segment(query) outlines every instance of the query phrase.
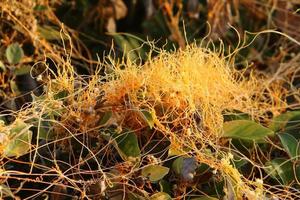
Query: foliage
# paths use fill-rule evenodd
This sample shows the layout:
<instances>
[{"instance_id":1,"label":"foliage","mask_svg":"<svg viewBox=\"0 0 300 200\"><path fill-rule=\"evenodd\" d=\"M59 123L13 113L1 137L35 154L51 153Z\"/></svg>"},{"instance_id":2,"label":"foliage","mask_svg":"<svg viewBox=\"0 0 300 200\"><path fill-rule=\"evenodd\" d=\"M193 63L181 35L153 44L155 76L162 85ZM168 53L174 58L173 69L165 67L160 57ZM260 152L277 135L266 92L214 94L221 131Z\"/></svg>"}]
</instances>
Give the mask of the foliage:
<instances>
[{"instance_id":1,"label":"foliage","mask_svg":"<svg viewBox=\"0 0 300 200\"><path fill-rule=\"evenodd\" d=\"M299 65L300 61L299 6L298 1L268 1L246 0L234 1L202 0L166 1L148 0L142 1L120 0L26 0L14 1L2 0L0 4L0 166L0 199L116 199L149 199L156 200L185 199L194 200L219 199L299 199L300 163L300 138Z\"/></svg>"}]
</instances>

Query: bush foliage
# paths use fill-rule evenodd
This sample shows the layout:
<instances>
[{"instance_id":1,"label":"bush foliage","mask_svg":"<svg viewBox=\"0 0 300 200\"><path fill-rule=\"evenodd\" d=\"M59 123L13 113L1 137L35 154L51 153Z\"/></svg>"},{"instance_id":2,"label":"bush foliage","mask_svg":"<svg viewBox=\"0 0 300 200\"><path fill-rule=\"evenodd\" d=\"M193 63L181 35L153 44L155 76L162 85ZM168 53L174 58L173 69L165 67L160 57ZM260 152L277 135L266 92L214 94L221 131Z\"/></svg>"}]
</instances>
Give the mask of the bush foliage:
<instances>
[{"instance_id":1,"label":"bush foliage","mask_svg":"<svg viewBox=\"0 0 300 200\"><path fill-rule=\"evenodd\" d=\"M269 199L299 199L300 162L299 131L300 108L299 93L300 34L299 29L299 1L233 0L224 1L210 0L148 0L142 1L114 0L1 0L0 5L0 99L0 199L121 199L149 199L153 200L172 199L202 200L209 199Z\"/></svg>"}]
</instances>

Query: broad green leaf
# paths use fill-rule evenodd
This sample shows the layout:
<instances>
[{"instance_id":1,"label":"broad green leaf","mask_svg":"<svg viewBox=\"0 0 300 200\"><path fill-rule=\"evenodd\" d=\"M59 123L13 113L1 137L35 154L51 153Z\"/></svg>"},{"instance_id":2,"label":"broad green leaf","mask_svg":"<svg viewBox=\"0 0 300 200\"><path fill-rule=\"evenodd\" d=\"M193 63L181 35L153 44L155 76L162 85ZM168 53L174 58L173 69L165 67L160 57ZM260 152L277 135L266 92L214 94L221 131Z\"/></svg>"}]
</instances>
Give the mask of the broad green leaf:
<instances>
[{"instance_id":1,"label":"broad green leaf","mask_svg":"<svg viewBox=\"0 0 300 200\"><path fill-rule=\"evenodd\" d=\"M109 120L112 116L112 111L107 111L109 112L105 112L100 121L99 124L101 126L105 125Z\"/></svg>"},{"instance_id":2,"label":"broad green leaf","mask_svg":"<svg viewBox=\"0 0 300 200\"><path fill-rule=\"evenodd\" d=\"M55 138L52 130L48 128L47 129L47 125L45 126L46 123L45 122L41 124L43 125L39 127L39 139L50 140L54 140Z\"/></svg>"},{"instance_id":3,"label":"broad green leaf","mask_svg":"<svg viewBox=\"0 0 300 200\"><path fill-rule=\"evenodd\" d=\"M8 83L10 83L10 88L14 95L15 93L16 96L21 94L21 93L15 81L12 80Z\"/></svg>"},{"instance_id":4,"label":"broad green leaf","mask_svg":"<svg viewBox=\"0 0 300 200\"><path fill-rule=\"evenodd\" d=\"M6 68L3 62L1 60L0 63L0 68L4 73L6 70Z\"/></svg>"},{"instance_id":5,"label":"broad green leaf","mask_svg":"<svg viewBox=\"0 0 300 200\"><path fill-rule=\"evenodd\" d=\"M160 192L153 194L150 198L150 200L172 200L172 199L167 193L161 192Z\"/></svg>"},{"instance_id":6,"label":"broad green leaf","mask_svg":"<svg viewBox=\"0 0 300 200\"><path fill-rule=\"evenodd\" d=\"M228 110L225 115L224 113L223 115L225 123L226 121L241 120L251 120L251 116L249 116L249 114L241 112L237 110L236 110L229 112Z\"/></svg>"},{"instance_id":7,"label":"broad green leaf","mask_svg":"<svg viewBox=\"0 0 300 200\"><path fill-rule=\"evenodd\" d=\"M177 156L184 154L184 152L178 149L178 148L171 144L168 151L168 157Z\"/></svg>"},{"instance_id":8,"label":"broad green leaf","mask_svg":"<svg viewBox=\"0 0 300 200\"><path fill-rule=\"evenodd\" d=\"M141 45L140 43L142 39L138 38L136 35L132 35L128 33L126 33L128 40L131 45L135 51L138 56L144 60L148 58L146 55L146 51L145 50Z\"/></svg>"},{"instance_id":9,"label":"broad green leaf","mask_svg":"<svg viewBox=\"0 0 300 200\"><path fill-rule=\"evenodd\" d=\"M235 120L233 121L225 122L223 127L224 133L222 136L225 137L241 139L250 140L254 140L257 142L263 142L263 140L266 136L270 136L274 134L275 133L271 130L253 121L247 120Z\"/></svg>"},{"instance_id":10,"label":"broad green leaf","mask_svg":"<svg viewBox=\"0 0 300 200\"><path fill-rule=\"evenodd\" d=\"M143 26L146 27L150 27L148 31L149 31L149 35L151 35L155 37L153 38L158 38L162 36L163 35L168 35L169 33L169 29L166 24L162 12L155 12L153 18L153 20L146 20L143 22Z\"/></svg>"},{"instance_id":11,"label":"broad green leaf","mask_svg":"<svg viewBox=\"0 0 300 200\"><path fill-rule=\"evenodd\" d=\"M206 173L210 170L210 166L204 163L201 163L196 170L197 172L197 174L202 175Z\"/></svg>"},{"instance_id":12,"label":"broad green leaf","mask_svg":"<svg viewBox=\"0 0 300 200\"><path fill-rule=\"evenodd\" d=\"M280 139L281 142L286 151L290 157L290 158L295 159L299 159L300 153L300 149L298 141L291 135L287 133L281 133L277 134Z\"/></svg>"},{"instance_id":13,"label":"broad green leaf","mask_svg":"<svg viewBox=\"0 0 300 200\"><path fill-rule=\"evenodd\" d=\"M42 11L47 10L47 6L43 5L36 5L33 9L36 11Z\"/></svg>"},{"instance_id":14,"label":"broad green leaf","mask_svg":"<svg viewBox=\"0 0 300 200\"><path fill-rule=\"evenodd\" d=\"M155 138L152 139L144 145L143 144L143 148L144 152L147 152L147 154L151 154L156 155L156 157L164 156L165 152L165 150L169 148L170 144L170 142L167 138L161 139L155 139L157 138L153 139ZM152 130L148 129L146 129L145 131L144 129L144 134L152 134Z\"/></svg>"},{"instance_id":15,"label":"broad green leaf","mask_svg":"<svg viewBox=\"0 0 300 200\"><path fill-rule=\"evenodd\" d=\"M38 129L37 136L40 139L48 140L52 140L56 138L55 137L54 133L52 129L53 128L50 122L49 123L50 117L51 116L44 115L42 119L37 118L33 118L28 122L30 123L36 128Z\"/></svg>"},{"instance_id":16,"label":"broad green leaf","mask_svg":"<svg viewBox=\"0 0 300 200\"><path fill-rule=\"evenodd\" d=\"M67 97L69 93L67 90L63 90L61 91L60 91L54 95L54 99L57 100L63 99Z\"/></svg>"},{"instance_id":17,"label":"broad green leaf","mask_svg":"<svg viewBox=\"0 0 300 200\"><path fill-rule=\"evenodd\" d=\"M172 167L172 168L176 174L180 175L181 178L186 181L192 181L194 177L195 171L198 168L197 163L195 159L191 157L179 157L173 162Z\"/></svg>"},{"instance_id":18,"label":"broad green leaf","mask_svg":"<svg viewBox=\"0 0 300 200\"><path fill-rule=\"evenodd\" d=\"M32 67L28 65L23 65L25 66L21 66L17 68L14 70L14 74L18 76L28 74L30 73Z\"/></svg>"},{"instance_id":19,"label":"broad green leaf","mask_svg":"<svg viewBox=\"0 0 300 200\"><path fill-rule=\"evenodd\" d=\"M169 170L169 168L163 166L157 165L152 165L148 166L145 166L147 167L143 168L141 173L143 177L148 178L151 182L155 182L162 179L164 176L168 174Z\"/></svg>"},{"instance_id":20,"label":"broad green leaf","mask_svg":"<svg viewBox=\"0 0 300 200\"><path fill-rule=\"evenodd\" d=\"M125 160L130 160L133 158L141 157L140 156L141 152L139 146L137 138L134 132L128 132L126 133L122 133L115 138L117 145L117 149L121 157Z\"/></svg>"},{"instance_id":21,"label":"broad green leaf","mask_svg":"<svg viewBox=\"0 0 300 200\"><path fill-rule=\"evenodd\" d=\"M168 153L168 157L177 156L188 154L186 153L192 150L191 149L187 147L180 148L179 149L177 145L171 143L169 146Z\"/></svg>"},{"instance_id":22,"label":"broad green leaf","mask_svg":"<svg viewBox=\"0 0 300 200\"><path fill-rule=\"evenodd\" d=\"M38 26L37 29L41 37L49 41L60 40L64 40L68 38L63 34L60 34L60 32L57 28L52 26L45 25L43 26Z\"/></svg>"},{"instance_id":23,"label":"broad green leaf","mask_svg":"<svg viewBox=\"0 0 300 200\"><path fill-rule=\"evenodd\" d=\"M276 158L278 159L273 159L273 160L266 163L266 166L265 171L271 175L274 178L278 180L279 177L281 181L281 182L286 185L289 185L292 180L293 182L294 178L294 173L293 166L292 162L283 158Z\"/></svg>"},{"instance_id":24,"label":"broad green leaf","mask_svg":"<svg viewBox=\"0 0 300 200\"><path fill-rule=\"evenodd\" d=\"M12 127L8 136L8 142L4 149L4 153L3 151L4 156L11 157L18 157L28 153L31 147L31 143L32 133L29 129L30 127L31 126L20 120L17 120L11 125Z\"/></svg>"},{"instance_id":25,"label":"broad green leaf","mask_svg":"<svg viewBox=\"0 0 300 200\"><path fill-rule=\"evenodd\" d=\"M0 116L0 126L5 126L6 122L5 118L3 117L5 116Z\"/></svg>"},{"instance_id":26,"label":"broad green leaf","mask_svg":"<svg viewBox=\"0 0 300 200\"><path fill-rule=\"evenodd\" d=\"M181 172L183 164L183 160L184 158L182 157L180 157L176 159L172 164L172 168L175 173L179 175L181 174Z\"/></svg>"},{"instance_id":27,"label":"broad green leaf","mask_svg":"<svg viewBox=\"0 0 300 200\"><path fill-rule=\"evenodd\" d=\"M277 132L284 129L284 131L287 127L288 126L296 126L300 124L300 111L289 111L273 118L271 123L269 124L269 128L274 131Z\"/></svg>"},{"instance_id":28,"label":"broad green leaf","mask_svg":"<svg viewBox=\"0 0 300 200\"><path fill-rule=\"evenodd\" d=\"M24 55L23 49L21 47L18 43L14 43L10 45L9 45L6 50L6 57L9 63L12 64L18 64L21 60Z\"/></svg>"},{"instance_id":29,"label":"broad green leaf","mask_svg":"<svg viewBox=\"0 0 300 200\"><path fill-rule=\"evenodd\" d=\"M151 130L154 126L154 123L152 115L149 111L145 110L141 110L143 111L140 111L140 114L143 119L148 125L150 128Z\"/></svg>"},{"instance_id":30,"label":"broad green leaf","mask_svg":"<svg viewBox=\"0 0 300 200\"><path fill-rule=\"evenodd\" d=\"M245 158L241 157L236 154L232 154L234 155L234 159L232 161L235 168L239 169L243 166L248 163L248 162Z\"/></svg>"},{"instance_id":31,"label":"broad green leaf","mask_svg":"<svg viewBox=\"0 0 300 200\"><path fill-rule=\"evenodd\" d=\"M135 49L137 49L140 45L136 43L132 44L132 42L131 41L127 39L128 38L119 34L114 34L113 37L116 42L121 49L122 47L123 52L128 56L131 61L137 60L139 57Z\"/></svg>"},{"instance_id":32,"label":"broad green leaf","mask_svg":"<svg viewBox=\"0 0 300 200\"><path fill-rule=\"evenodd\" d=\"M159 181L160 191L163 192L170 194L171 194L172 191L171 184L170 182L163 179Z\"/></svg>"}]
</instances>

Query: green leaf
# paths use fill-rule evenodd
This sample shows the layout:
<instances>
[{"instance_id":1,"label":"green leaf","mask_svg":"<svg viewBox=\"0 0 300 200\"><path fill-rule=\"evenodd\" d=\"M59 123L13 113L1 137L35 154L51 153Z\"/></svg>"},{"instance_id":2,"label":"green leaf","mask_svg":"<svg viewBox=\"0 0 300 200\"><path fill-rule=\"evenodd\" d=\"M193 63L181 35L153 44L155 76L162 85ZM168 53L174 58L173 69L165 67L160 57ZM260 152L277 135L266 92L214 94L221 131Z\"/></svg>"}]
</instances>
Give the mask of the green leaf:
<instances>
[{"instance_id":1,"label":"green leaf","mask_svg":"<svg viewBox=\"0 0 300 200\"><path fill-rule=\"evenodd\" d=\"M5 126L6 122L5 117L4 116L0 116L0 126Z\"/></svg>"},{"instance_id":2,"label":"green leaf","mask_svg":"<svg viewBox=\"0 0 300 200\"><path fill-rule=\"evenodd\" d=\"M28 153L31 147L31 143L32 133L29 129L30 127L31 126L20 120L16 120L11 126L12 126L10 132L8 136L8 142L4 149L4 153L3 151L4 156L11 157L18 157Z\"/></svg>"},{"instance_id":3,"label":"green leaf","mask_svg":"<svg viewBox=\"0 0 300 200\"><path fill-rule=\"evenodd\" d=\"M281 142L286 151L290 157L290 158L295 159L299 159L300 151L300 149L298 141L291 135L287 133L281 133L277 134L280 139Z\"/></svg>"},{"instance_id":4,"label":"green leaf","mask_svg":"<svg viewBox=\"0 0 300 200\"><path fill-rule=\"evenodd\" d=\"M133 158L141 157L140 156L141 152L139 147L137 138L134 132L128 132L126 133L122 133L115 138L117 145L117 149L119 153L123 160L130 160Z\"/></svg>"},{"instance_id":5,"label":"green leaf","mask_svg":"<svg viewBox=\"0 0 300 200\"><path fill-rule=\"evenodd\" d=\"M17 95L16 96L21 94L21 93L15 81L12 80L8 83L10 83L10 88L13 94Z\"/></svg>"},{"instance_id":6,"label":"green leaf","mask_svg":"<svg viewBox=\"0 0 300 200\"><path fill-rule=\"evenodd\" d=\"M234 167L238 169L239 169L243 166L249 162L244 158L234 153L233 152L234 157L233 161L232 159L233 165Z\"/></svg>"},{"instance_id":7,"label":"green leaf","mask_svg":"<svg viewBox=\"0 0 300 200\"><path fill-rule=\"evenodd\" d=\"M176 159L172 164L172 168L175 173L179 175L181 174L181 170L183 165L183 157L180 157Z\"/></svg>"},{"instance_id":8,"label":"green leaf","mask_svg":"<svg viewBox=\"0 0 300 200\"><path fill-rule=\"evenodd\" d=\"M28 74L30 73L32 67L28 65L23 65L25 66L20 66L20 67L15 69L14 72L15 75L18 76Z\"/></svg>"},{"instance_id":9,"label":"green leaf","mask_svg":"<svg viewBox=\"0 0 300 200\"><path fill-rule=\"evenodd\" d=\"M152 165L148 166L145 166L147 167L143 168L141 173L144 178L148 178L151 182L155 182L162 179L167 173L168 175L169 169L169 168L163 166L157 165Z\"/></svg>"},{"instance_id":10,"label":"green leaf","mask_svg":"<svg viewBox=\"0 0 300 200\"><path fill-rule=\"evenodd\" d=\"M163 192L170 194L171 194L172 190L170 182L163 179L159 181L160 191Z\"/></svg>"},{"instance_id":11,"label":"green leaf","mask_svg":"<svg viewBox=\"0 0 300 200\"><path fill-rule=\"evenodd\" d=\"M100 126L102 126L106 124L112 116L112 111L107 111L109 112L105 112L99 123Z\"/></svg>"},{"instance_id":12,"label":"green leaf","mask_svg":"<svg viewBox=\"0 0 300 200\"><path fill-rule=\"evenodd\" d=\"M197 171L197 174L202 175L206 173L210 170L210 166L204 163L201 163L198 167L196 171Z\"/></svg>"},{"instance_id":13,"label":"green leaf","mask_svg":"<svg viewBox=\"0 0 300 200\"><path fill-rule=\"evenodd\" d=\"M287 128L287 126L290 127L296 126L300 124L300 111L289 111L291 112L287 112L273 118L271 123L269 124L269 128L274 131L277 132L279 131Z\"/></svg>"},{"instance_id":14,"label":"green leaf","mask_svg":"<svg viewBox=\"0 0 300 200\"><path fill-rule=\"evenodd\" d=\"M3 62L1 60L0 63L0 68L4 73L6 70L6 68Z\"/></svg>"},{"instance_id":15,"label":"green leaf","mask_svg":"<svg viewBox=\"0 0 300 200\"><path fill-rule=\"evenodd\" d=\"M36 11L42 11L47 10L47 6L43 5L36 5L33 9Z\"/></svg>"},{"instance_id":16,"label":"green leaf","mask_svg":"<svg viewBox=\"0 0 300 200\"><path fill-rule=\"evenodd\" d=\"M141 116L146 123L147 123L151 130L154 126L154 121L152 115L149 111L145 110L141 110L140 112Z\"/></svg>"},{"instance_id":17,"label":"green leaf","mask_svg":"<svg viewBox=\"0 0 300 200\"><path fill-rule=\"evenodd\" d=\"M45 125L45 122L41 124L43 125L39 127L39 139L49 140L53 140L55 139L53 131L51 129L47 129Z\"/></svg>"},{"instance_id":18,"label":"green leaf","mask_svg":"<svg viewBox=\"0 0 300 200\"><path fill-rule=\"evenodd\" d=\"M178 148L177 145L175 145L171 143L168 148L168 157L177 156L185 155L186 154L191 151L191 148L188 147Z\"/></svg>"},{"instance_id":19,"label":"green leaf","mask_svg":"<svg viewBox=\"0 0 300 200\"><path fill-rule=\"evenodd\" d=\"M292 162L283 158L276 158L278 159L273 159L273 160L266 163L266 166L265 171L271 175L274 178L278 180L279 177L283 184L287 185L291 184L289 183L294 180L294 173L293 166Z\"/></svg>"},{"instance_id":20,"label":"green leaf","mask_svg":"<svg viewBox=\"0 0 300 200\"><path fill-rule=\"evenodd\" d=\"M66 98L68 96L69 92L67 90L64 90L60 91L54 95L54 99L56 100L60 100Z\"/></svg>"},{"instance_id":21,"label":"green leaf","mask_svg":"<svg viewBox=\"0 0 300 200\"><path fill-rule=\"evenodd\" d=\"M265 137L273 135L274 133L273 131L253 121L247 120L235 120L233 121L225 122L223 127L224 133L222 136L225 137L241 139L250 140L254 140L257 142L263 142Z\"/></svg>"},{"instance_id":22,"label":"green leaf","mask_svg":"<svg viewBox=\"0 0 300 200\"><path fill-rule=\"evenodd\" d=\"M237 110L234 110L230 112L228 110L225 115L224 113L223 115L225 123L226 121L241 120L251 120L251 116L249 114L245 113L242 112Z\"/></svg>"},{"instance_id":23,"label":"green leaf","mask_svg":"<svg viewBox=\"0 0 300 200\"><path fill-rule=\"evenodd\" d=\"M57 27L45 25L43 26L39 26L37 27L37 31L38 31L41 37L49 41L62 40L64 40L68 38L64 35L62 33L61 35L59 30L57 30Z\"/></svg>"},{"instance_id":24,"label":"green leaf","mask_svg":"<svg viewBox=\"0 0 300 200\"><path fill-rule=\"evenodd\" d=\"M195 171L198 168L197 163L195 159L191 157L178 157L172 164L172 168L176 174L180 175L181 178L186 181L192 181L194 177Z\"/></svg>"},{"instance_id":25,"label":"green leaf","mask_svg":"<svg viewBox=\"0 0 300 200\"><path fill-rule=\"evenodd\" d=\"M123 51L128 57L131 61L137 60L139 57L136 51L134 50L136 49L140 46L139 44L134 42L134 43L128 39L126 39L128 38L119 34L113 34L113 37L116 43Z\"/></svg>"},{"instance_id":26,"label":"green leaf","mask_svg":"<svg viewBox=\"0 0 300 200\"><path fill-rule=\"evenodd\" d=\"M52 127L53 129L52 125L49 120L50 120L50 116L42 116L44 117L40 119L38 118L33 118L30 120L29 121L34 127L38 129L38 133L37 137L40 139L49 140L54 140L55 138L54 131L53 133Z\"/></svg>"},{"instance_id":27,"label":"green leaf","mask_svg":"<svg viewBox=\"0 0 300 200\"><path fill-rule=\"evenodd\" d=\"M183 155L185 152L182 150L178 148L171 144L168 150L168 157L176 156Z\"/></svg>"},{"instance_id":28,"label":"green leaf","mask_svg":"<svg viewBox=\"0 0 300 200\"><path fill-rule=\"evenodd\" d=\"M160 192L153 194L150 198L150 200L172 200L172 199L167 193L161 192Z\"/></svg>"},{"instance_id":29,"label":"green leaf","mask_svg":"<svg viewBox=\"0 0 300 200\"><path fill-rule=\"evenodd\" d=\"M23 49L21 47L18 43L14 43L10 45L9 45L7 49L6 50L6 57L9 63L11 64L15 64L19 63L24 55Z\"/></svg>"}]
</instances>

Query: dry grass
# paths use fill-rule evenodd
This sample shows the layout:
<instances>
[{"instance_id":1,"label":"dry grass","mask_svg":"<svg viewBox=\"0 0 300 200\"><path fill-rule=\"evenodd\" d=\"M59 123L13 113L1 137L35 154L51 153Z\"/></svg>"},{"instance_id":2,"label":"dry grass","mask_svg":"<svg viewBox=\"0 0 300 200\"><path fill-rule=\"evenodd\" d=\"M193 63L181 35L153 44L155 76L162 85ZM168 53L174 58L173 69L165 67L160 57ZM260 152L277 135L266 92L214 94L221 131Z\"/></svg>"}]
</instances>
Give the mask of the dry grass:
<instances>
[{"instance_id":1,"label":"dry grass","mask_svg":"<svg viewBox=\"0 0 300 200\"><path fill-rule=\"evenodd\" d=\"M129 60L116 61L110 65L102 65L98 72L102 70L109 72L105 76L101 76L97 73L87 78L76 75L68 61L56 67L58 72L54 74L49 69L49 75L45 84L45 96L15 114L16 119L24 121L34 118L52 123L56 134L57 139L42 145L38 144L32 145L31 154L32 159L29 164L31 168L38 167L34 161L40 156L38 151L43 147L55 144L72 152L74 147L70 146L70 139L74 139L81 145L82 151L87 150L90 155L75 162L68 170L62 172L55 156L51 158L57 169L49 169L58 179L48 183L49 187L58 182L62 183L66 181L84 195L83 186L74 186L80 179L69 177L68 172L75 171L80 174L90 173L99 178L95 178L92 183L103 181L108 184L114 182L127 187L134 175L142 166L142 162L148 155L144 154L140 161L136 164L111 160L109 169L117 170L120 175L114 175L107 171L107 166L100 162L98 156L103 156L101 160L108 156L113 156L108 144L99 137L99 121L105 112L112 111L113 115L106 126L116 124L120 132L129 128L135 131L138 137L143 137L147 125L139 114L140 109L150 111L154 124L154 129L151 134L162 135L170 141L170 147L184 154L194 156L199 163L205 163L218 172L228 185L233 185L235 196L241 200L245 195L250 199L260 199L265 193L261 182L248 180L240 174L230 163L232 155L221 149L224 142L222 138L223 114L229 114L237 110L247 113L255 120L268 120L266 113L278 114L288 108L285 101L286 91L279 80L274 80L269 77L250 72L248 68L243 71L236 70L221 53L217 53L191 44L185 50L174 53L161 52L158 56L153 59L149 57L149 61L143 65L138 65ZM97 163L97 170L82 171L79 167L93 160ZM86 137L99 142L97 149L91 149L89 141L81 140ZM4 171L5 177L13 177L19 172L13 171ZM67 92L67 96L60 100L54 97L61 92ZM56 113L59 117L50 119L42 118L50 113ZM213 154L207 153L208 145L217 151ZM228 191L229 186L226 190L229 196L232 191ZM30 177L23 180L29 181ZM120 172L121 168L126 172ZM42 178L45 174L39 174ZM145 191L141 192L146 195Z\"/></svg>"},{"instance_id":2,"label":"dry grass","mask_svg":"<svg viewBox=\"0 0 300 200\"><path fill-rule=\"evenodd\" d=\"M148 61L144 64L125 58L118 60L111 55L107 56L93 75L81 76L76 73L71 63L71 58L82 59L89 63L98 63L82 56L81 50L90 56L88 51L79 42L76 46L72 41L76 41L76 34L72 35L75 40L71 39L68 33L75 33L69 28L63 29L60 33L63 38L60 46L52 44L41 38L38 32L36 18L42 19L48 17L55 25L62 25L51 10L39 15L32 11L35 4L28 1L14 1L10 7L6 0L0 7L6 19L17 25L23 37L29 37L37 50L36 54L41 58L43 54L52 59L57 65L55 70L51 69L46 62L42 62L45 66L45 70L38 78L43 80L44 94L39 97L34 97L34 101L25 105L18 111L7 114L16 119L12 125L0 124L1 140L0 149L3 155L5 147L13 138L7 137L17 122L25 122L37 128L29 152L29 158L24 160L1 156L1 185L14 185L11 189L13 194L3 192L3 196L14 196L20 191L30 191L34 193L27 199L49 194L54 198L71 197L68 191L82 199L99 199L106 195L110 198L115 195L120 195L125 200L129 193L136 193L146 199L157 191L146 180L141 187L136 180L144 167L153 164L163 164L172 158L164 156L155 157L144 148L153 137L157 141L167 140L170 144L163 150L163 154L171 150L179 155L193 157L198 163L207 164L213 171L215 180L226 182L223 190L228 200L234 195L238 199L263 199L267 194L280 198L294 199L292 188L264 184L265 177L250 172L249 176L243 176L232 164L234 149L228 149L229 139L222 138L224 117L238 111L249 114L254 121L266 124L270 123L270 116L276 116L290 108L299 108L298 89L285 87L296 77L298 57L294 58L293 62L281 66L271 74L258 73L248 66L238 71L233 64L235 52L226 57L221 46L218 52L207 48L191 44L173 54L160 49L158 55L153 59L150 50ZM131 129L137 137L143 151L139 158L126 161L116 154L114 138L107 139L105 134L113 126L120 135ZM189 183L179 183L177 199L182 199L188 195L186 188L194 186ZM242 158L250 162L257 171L261 172L264 166L259 161L244 157ZM149 129L147 122L141 115L141 111L149 111L154 129ZM43 134L41 128L45 128L53 137L40 142L39 136ZM98 123L110 111L112 115L106 124ZM7 164L12 163L23 167L15 169L5 169ZM291 105L286 102L287 96L295 96L296 100ZM34 183L40 187L34 188Z\"/></svg>"}]
</instances>

